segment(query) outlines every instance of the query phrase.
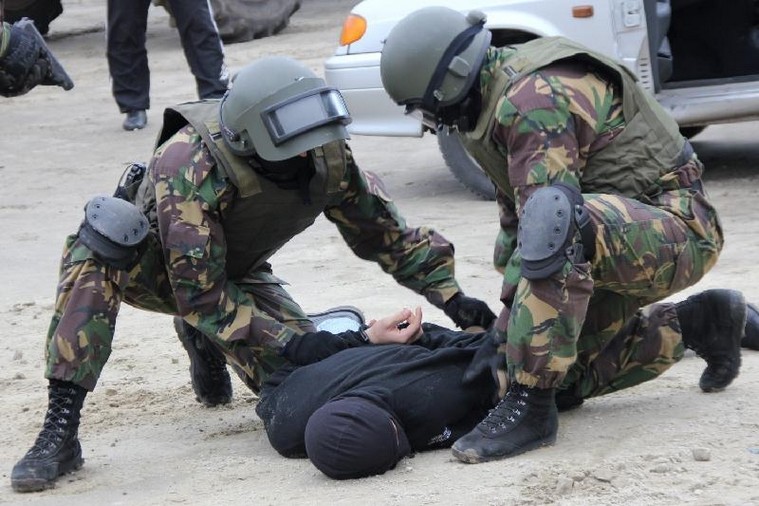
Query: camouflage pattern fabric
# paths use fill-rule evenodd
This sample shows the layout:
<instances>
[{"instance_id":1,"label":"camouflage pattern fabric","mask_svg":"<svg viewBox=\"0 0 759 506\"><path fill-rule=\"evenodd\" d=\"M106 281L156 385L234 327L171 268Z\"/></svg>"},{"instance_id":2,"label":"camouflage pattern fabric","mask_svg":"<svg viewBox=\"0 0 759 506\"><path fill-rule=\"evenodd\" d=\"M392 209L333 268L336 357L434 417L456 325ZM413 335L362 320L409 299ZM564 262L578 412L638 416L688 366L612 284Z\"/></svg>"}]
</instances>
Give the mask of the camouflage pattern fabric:
<instances>
[{"instance_id":1,"label":"camouflage pattern fabric","mask_svg":"<svg viewBox=\"0 0 759 506\"><path fill-rule=\"evenodd\" d=\"M105 265L73 235L68 238L63 255L54 314L47 337L47 358L46 377L71 381L92 391L110 353L117 314L122 301L139 308L179 316L215 341L248 386L256 390L266 376L284 362L279 353L293 335L314 329L304 313L282 287L283 281L274 276L267 262L240 279L230 281L225 274L226 249L224 219L225 210L235 205L236 189L216 170L213 159L192 127L184 127L156 151L138 199L152 226L138 263L127 272ZM316 215L323 213L335 223L353 251L362 258L374 261L404 286L422 294L439 307L461 289L454 278L453 245L431 229L408 227L375 175L361 172L350 157L346 167L348 183L339 198L324 209L313 209ZM288 220L287 212L280 219Z\"/></svg>"},{"instance_id":2,"label":"camouflage pattern fabric","mask_svg":"<svg viewBox=\"0 0 759 506\"><path fill-rule=\"evenodd\" d=\"M577 398L587 398L603 395L634 386L659 376L682 358L684 351L675 305L671 303L652 304L636 311L637 301L608 291L593 296L577 348L577 359L570 368L560 387L568 390Z\"/></svg>"},{"instance_id":3,"label":"camouflage pattern fabric","mask_svg":"<svg viewBox=\"0 0 759 506\"><path fill-rule=\"evenodd\" d=\"M2 7L0 4L0 59L4 57L8 47L10 41L10 37L11 25L2 21Z\"/></svg>"},{"instance_id":4,"label":"camouflage pattern fabric","mask_svg":"<svg viewBox=\"0 0 759 506\"><path fill-rule=\"evenodd\" d=\"M589 69L587 63L558 62L520 78L502 97L496 106L494 140L503 155L503 165L515 194L497 194L501 226L494 253L494 265L504 275L501 299L504 305L495 327L506 344L505 359L510 377L525 385L545 388L574 386L587 396L638 383L662 373L682 356L679 325L667 306L638 309L667 297L697 282L715 263L723 244L722 230L715 210L698 187L703 166L694 154L684 166L674 168L657 182L658 194L635 199L609 194L584 194L595 235L595 257L575 266L568 260L563 269L548 279L531 282L521 278L517 234L519 210L537 188L561 182L581 189L583 185L583 170L589 158L609 145L625 127L621 95L615 84ZM484 95L510 50L490 49L480 81Z\"/></svg>"}]
</instances>

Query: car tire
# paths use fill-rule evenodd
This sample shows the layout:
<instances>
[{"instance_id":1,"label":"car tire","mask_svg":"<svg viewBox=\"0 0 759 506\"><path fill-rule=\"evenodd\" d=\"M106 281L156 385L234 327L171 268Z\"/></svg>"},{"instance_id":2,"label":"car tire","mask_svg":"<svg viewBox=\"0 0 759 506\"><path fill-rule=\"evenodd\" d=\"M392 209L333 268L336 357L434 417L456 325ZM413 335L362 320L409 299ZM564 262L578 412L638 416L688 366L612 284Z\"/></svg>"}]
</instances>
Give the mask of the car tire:
<instances>
[{"instance_id":1,"label":"car tire","mask_svg":"<svg viewBox=\"0 0 759 506\"><path fill-rule=\"evenodd\" d=\"M273 35L284 29L289 23L290 17L300 8L301 0L211 0L211 4L220 35L224 43L228 44L248 41Z\"/></svg>"},{"instance_id":2,"label":"car tire","mask_svg":"<svg viewBox=\"0 0 759 506\"><path fill-rule=\"evenodd\" d=\"M436 135L441 153L446 164L456 179L476 195L486 200L495 200L495 187L490 179L471 156L467 152L462 143L461 134L445 128Z\"/></svg>"}]
</instances>

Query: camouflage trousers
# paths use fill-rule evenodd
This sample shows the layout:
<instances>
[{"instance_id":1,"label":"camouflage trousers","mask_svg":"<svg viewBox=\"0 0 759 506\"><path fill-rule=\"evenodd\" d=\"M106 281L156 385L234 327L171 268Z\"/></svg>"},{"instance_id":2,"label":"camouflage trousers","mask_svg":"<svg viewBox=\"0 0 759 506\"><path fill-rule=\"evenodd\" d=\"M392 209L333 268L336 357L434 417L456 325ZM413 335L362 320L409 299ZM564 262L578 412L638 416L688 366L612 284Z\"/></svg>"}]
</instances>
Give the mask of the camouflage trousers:
<instances>
[{"instance_id":1,"label":"camouflage trousers","mask_svg":"<svg viewBox=\"0 0 759 506\"><path fill-rule=\"evenodd\" d=\"M586 263L574 264L568 261L560 272L547 279L530 281L520 277L518 257L507 265L504 274L507 286L511 278L515 287L513 300L498 320L497 329L507 336L505 350L509 377L523 384L543 388L571 388L581 397L595 396L635 385L658 376L682 358L684 348L674 305L670 303L653 304L699 281L716 262L723 243L722 230L715 210L702 192L687 188L679 188L675 180L646 203L619 196L600 194L584 195L595 233L595 256Z\"/></svg>"},{"instance_id":2,"label":"camouflage trousers","mask_svg":"<svg viewBox=\"0 0 759 506\"><path fill-rule=\"evenodd\" d=\"M93 390L111 352L117 315L122 301L134 307L160 313L174 315L178 313L166 271L162 249L156 238L151 234L137 264L126 272L106 265L95 257L91 251L79 241L76 234L67 237L63 253L54 311L46 340L46 378L73 382L89 390ZM316 330L302 309L282 287L283 282L271 274L268 263L263 268L251 274L238 284L239 288L251 297L259 309L291 328L305 332ZM212 338L213 343L226 355L228 361L247 385L255 391L271 372L284 363L284 359L271 350L262 349L241 341L230 343Z\"/></svg>"}]
</instances>

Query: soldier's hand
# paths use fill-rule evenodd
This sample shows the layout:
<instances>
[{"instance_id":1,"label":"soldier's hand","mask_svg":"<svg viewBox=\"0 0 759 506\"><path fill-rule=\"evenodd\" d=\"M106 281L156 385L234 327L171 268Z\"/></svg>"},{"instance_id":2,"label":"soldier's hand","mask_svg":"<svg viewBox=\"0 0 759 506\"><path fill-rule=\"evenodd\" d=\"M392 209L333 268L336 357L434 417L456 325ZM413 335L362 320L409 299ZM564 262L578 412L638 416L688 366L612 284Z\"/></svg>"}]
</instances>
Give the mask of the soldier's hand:
<instances>
[{"instance_id":1,"label":"soldier's hand","mask_svg":"<svg viewBox=\"0 0 759 506\"><path fill-rule=\"evenodd\" d=\"M484 329L488 329L496 316L490 309L486 303L478 299L466 296L461 292L459 292L447 301L444 307L445 314L460 328L465 330L472 327L480 327Z\"/></svg>"},{"instance_id":2,"label":"soldier's hand","mask_svg":"<svg viewBox=\"0 0 759 506\"><path fill-rule=\"evenodd\" d=\"M43 39L30 20L25 18L10 26L10 36L6 53L0 60L0 94L7 97L22 95L38 85L53 85L60 86L67 90L73 88L73 83L55 58L46 47Z\"/></svg>"},{"instance_id":3,"label":"soldier's hand","mask_svg":"<svg viewBox=\"0 0 759 506\"><path fill-rule=\"evenodd\" d=\"M486 374L490 375L498 392L498 399L502 398L505 394L508 387L508 378L506 368L506 357L505 352L506 344L494 329L490 329L485 335L481 344L475 353L473 358L463 376L462 383L467 384L475 381L483 375Z\"/></svg>"},{"instance_id":4,"label":"soldier's hand","mask_svg":"<svg viewBox=\"0 0 759 506\"><path fill-rule=\"evenodd\" d=\"M6 53L0 61L0 94L9 97L24 94L37 85L42 83L45 78L50 72L50 64L43 58L44 52L38 43L37 39L22 29L14 25L10 30L10 36Z\"/></svg>"}]
</instances>

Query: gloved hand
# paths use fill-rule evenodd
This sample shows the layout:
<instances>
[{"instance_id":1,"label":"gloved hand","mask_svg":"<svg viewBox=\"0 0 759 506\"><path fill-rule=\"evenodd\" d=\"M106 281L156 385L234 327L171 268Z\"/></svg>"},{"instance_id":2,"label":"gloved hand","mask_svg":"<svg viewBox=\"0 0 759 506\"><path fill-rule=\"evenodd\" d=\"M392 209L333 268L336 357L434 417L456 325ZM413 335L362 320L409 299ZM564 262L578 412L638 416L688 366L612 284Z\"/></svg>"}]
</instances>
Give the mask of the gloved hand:
<instances>
[{"instance_id":1,"label":"gloved hand","mask_svg":"<svg viewBox=\"0 0 759 506\"><path fill-rule=\"evenodd\" d=\"M0 93L7 97L24 94L37 85L41 84L50 71L50 63L41 58L42 51L36 39L14 25L10 31L10 37L6 54L0 63Z\"/></svg>"},{"instance_id":2,"label":"gloved hand","mask_svg":"<svg viewBox=\"0 0 759 506\"><path fill-rule=\"evenodd\" d=\"M348 331L336 334L326 331L317 331L295 336L288 341L281 353L283 357L297 365L306 365L317 362L348 348L370 344L362 331Z\"/></svg>"},{"instance_id":3,"label":"gloved hand","mask_svg":"<svg viewBox=\"0 0 759 506\"><path fill-rule=\"evenodd\" d=\"M490 329L484 337L482 343L477 350L471 362L463 376L462 383L467 384L476 381L480 376L489 372L497 389L497 396L499 400L504 396L508 388L508 377L506 367L506 344L494 329Z\"/></svg>"},{"instance_id":4,"label":"gloved hand","mask_svg":"<svg viewBox=\"0 0 759 506\"><path fill-rule=\"evenodd\" d=\"M22 95L38 85L55 85L60 86L67 90L73 88L73 83L64 70L47 48L41 36L30 20L23 19L10 26L8 45L6 52L0 59L0 94L7 97Z\"/></svg>"},{"instance_id":5,"label":"gloved hand","mask_svg":"<svg viewBox=\"0 0 759 506\"><path fill-rule=\"evenodd\" d=\"M459 292L446 302L444 308L445 314L460 328L464 330L476 326L487 330L496 316L490 309L485 302L478 299L466 296L461 292Z\"/></svg>"}]
</instances>

